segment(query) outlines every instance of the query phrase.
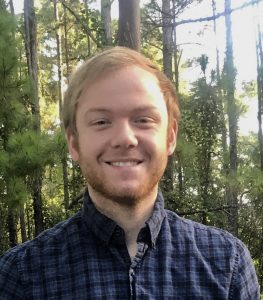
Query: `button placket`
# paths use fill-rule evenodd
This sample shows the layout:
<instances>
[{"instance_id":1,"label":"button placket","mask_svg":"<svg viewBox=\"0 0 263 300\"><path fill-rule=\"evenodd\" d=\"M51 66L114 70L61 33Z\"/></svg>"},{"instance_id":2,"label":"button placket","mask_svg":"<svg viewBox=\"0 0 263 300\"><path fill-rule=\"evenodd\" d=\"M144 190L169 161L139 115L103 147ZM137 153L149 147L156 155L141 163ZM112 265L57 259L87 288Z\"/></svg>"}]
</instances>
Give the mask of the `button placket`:
<instances>
[{"instance_id":1,"label":"button placket","mask_svg":"<svg viewBox=\"0 0 263 300\"><path fill-rule=\"evenodd\" d=\"M129 270L129 274L130 290L130 294L131 298L129 299L135 299L136 295L135 290L135 272L132 266L132 264Z\"/></svg>"}]
</instances>

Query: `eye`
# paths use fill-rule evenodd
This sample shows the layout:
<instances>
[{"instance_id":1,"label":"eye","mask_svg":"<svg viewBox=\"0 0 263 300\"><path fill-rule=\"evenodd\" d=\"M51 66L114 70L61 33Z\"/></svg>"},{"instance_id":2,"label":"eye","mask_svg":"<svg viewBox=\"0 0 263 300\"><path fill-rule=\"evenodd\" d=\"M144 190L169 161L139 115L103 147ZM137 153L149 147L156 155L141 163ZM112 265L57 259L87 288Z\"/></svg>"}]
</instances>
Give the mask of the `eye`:
<instances>
[{"instance_id":1,"label":"eye","mask_svg":"<svg viewBox=\"0 0 263 300\"><path fill-rule=\"evenodd\" d=\"M141 116L143 117L139 117L135 119L135 124L136 122L137 126L144 127L144 128L152 126L154 123L154 119L150 117L146 116Z\"/></svg>"},{"instance_id":2,"label":"eye","mask_svg":"<svg viewBox=\"0 0 263 300\"><path fill-rule=\"evenodd\" d=\"M96 128L104 128L110 126L111 123L110 120L103 118L101 119L97 119L90 122L90 125Z\"/></svg>"},{"instance_id":3,"label":"eye","mask_svg":"<svg viewBox=\"0 0 263 300\"><path fill-rule=\"evenodd\" d=\"M136 121L139 123L147 123L151 121L151 119L147 117L141 117Z\"/></svg>"},{"instance_id":4,"label":"eye","mask_svg":"<svg viewBox=\"0 0 263 300\"><path fill-rule=\"evenodd\" d=\"M137 123L145 123L152 122L152 118L144 116L142 117L138 117L136 120Z\"/></svg>"}]
</instances>

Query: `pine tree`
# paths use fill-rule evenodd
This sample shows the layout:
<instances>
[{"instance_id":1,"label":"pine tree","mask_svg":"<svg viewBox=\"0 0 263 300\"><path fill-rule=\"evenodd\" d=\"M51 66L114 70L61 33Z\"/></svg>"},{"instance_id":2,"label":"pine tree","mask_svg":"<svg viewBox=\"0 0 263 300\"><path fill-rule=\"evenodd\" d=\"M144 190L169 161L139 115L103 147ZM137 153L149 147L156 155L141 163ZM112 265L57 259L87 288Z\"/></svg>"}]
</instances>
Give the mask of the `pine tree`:
<instances>
[{"instance_id":1,"label":"pine tree","mask_svg":"<svg viewBox=\"0 0 263 300\"><path fill-rule=\"evenodd\" d=\"M0 65L0 104L1 108L0 113L0 175L3 179L0 192L0 213L1 217L0 238L0 252L6 249L7 233L8 230L9 245L14 246L17 242L17 230L16 226L17 220L17 211L19 206L23 204L25 187L23 180L16 171L12 164L11 155L9 147L10 140L21 132L25 126L25 111L24 109L20 83L18 79L17 72L18 65L15 34L16 28L15 19L7 12L3 0L0 3ZM4 223L8 227L3 227Z\"/></svg>"}]
</instances>

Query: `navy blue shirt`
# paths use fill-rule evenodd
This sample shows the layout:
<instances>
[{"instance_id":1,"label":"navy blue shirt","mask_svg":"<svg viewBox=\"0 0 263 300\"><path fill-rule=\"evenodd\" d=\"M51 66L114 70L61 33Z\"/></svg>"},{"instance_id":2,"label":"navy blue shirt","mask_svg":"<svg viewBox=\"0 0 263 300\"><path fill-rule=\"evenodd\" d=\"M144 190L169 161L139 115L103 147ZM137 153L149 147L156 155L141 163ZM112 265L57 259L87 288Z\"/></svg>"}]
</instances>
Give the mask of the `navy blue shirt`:
<instances>
[{"instance_id":1,"label":"navy blue shirt","mask_svg":"<svg viewBox=\"0 0 263 300\"><path fill-rule=\"evenodd\" d=\"M230 234L218 229L205 226L179 217L174 213L164 209L163 198L159 191L152 216L138 235L138 251L136 257L131 261L125 242L124 231L115 222L98 212L86 193L84 197L84 206L82 212L46 231L33 240L18 246L8 251L0 260L0 300L33 299L71 300L104 299L231 299L255 300L259 299L259 290L254 267L247 249L243 243Z\"/></svg>"}]
</instances>

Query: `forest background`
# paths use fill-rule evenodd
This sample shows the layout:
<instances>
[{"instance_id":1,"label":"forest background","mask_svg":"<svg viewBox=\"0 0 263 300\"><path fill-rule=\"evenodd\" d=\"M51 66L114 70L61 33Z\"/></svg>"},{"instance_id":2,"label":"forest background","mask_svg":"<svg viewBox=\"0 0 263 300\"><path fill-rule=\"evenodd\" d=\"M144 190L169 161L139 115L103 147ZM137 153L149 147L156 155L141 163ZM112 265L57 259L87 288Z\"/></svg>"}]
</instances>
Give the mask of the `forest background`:
<instances>
[{"instance_id":1,"label":"forest background","mask_svg":"<svg viewBox=\"0 0 263 300\"><path fill-rule=\"evenodd\" d=\"M261 19L263 8L261 0L233 1L233 6L230 0L124 0L104 0L100 1L82 0L24 0L22 12L15 10L17 2L0 0L0 200L0 254L17 244L33 238L44 230L80 210L84 184L78 165L74 164L68 154L61 121L61 111L63 96L71 73L75 66L107 47L118 45L123 45L140 51L153 60L173 82L179 96L182 114L178 144L175 154L170 160L161 184L166 198L166 207L175 211L180 215L208 225L216 226L228 230L237 236L248 246L255 264L261 287L263 283L263 138L262 132L263 98L263 61ZM251 25L245 22L250 15ZM237 38L238 34L244 37L243 41ZM249 111L250 120L245 116Z\"/></svg>"}]
</instances>

